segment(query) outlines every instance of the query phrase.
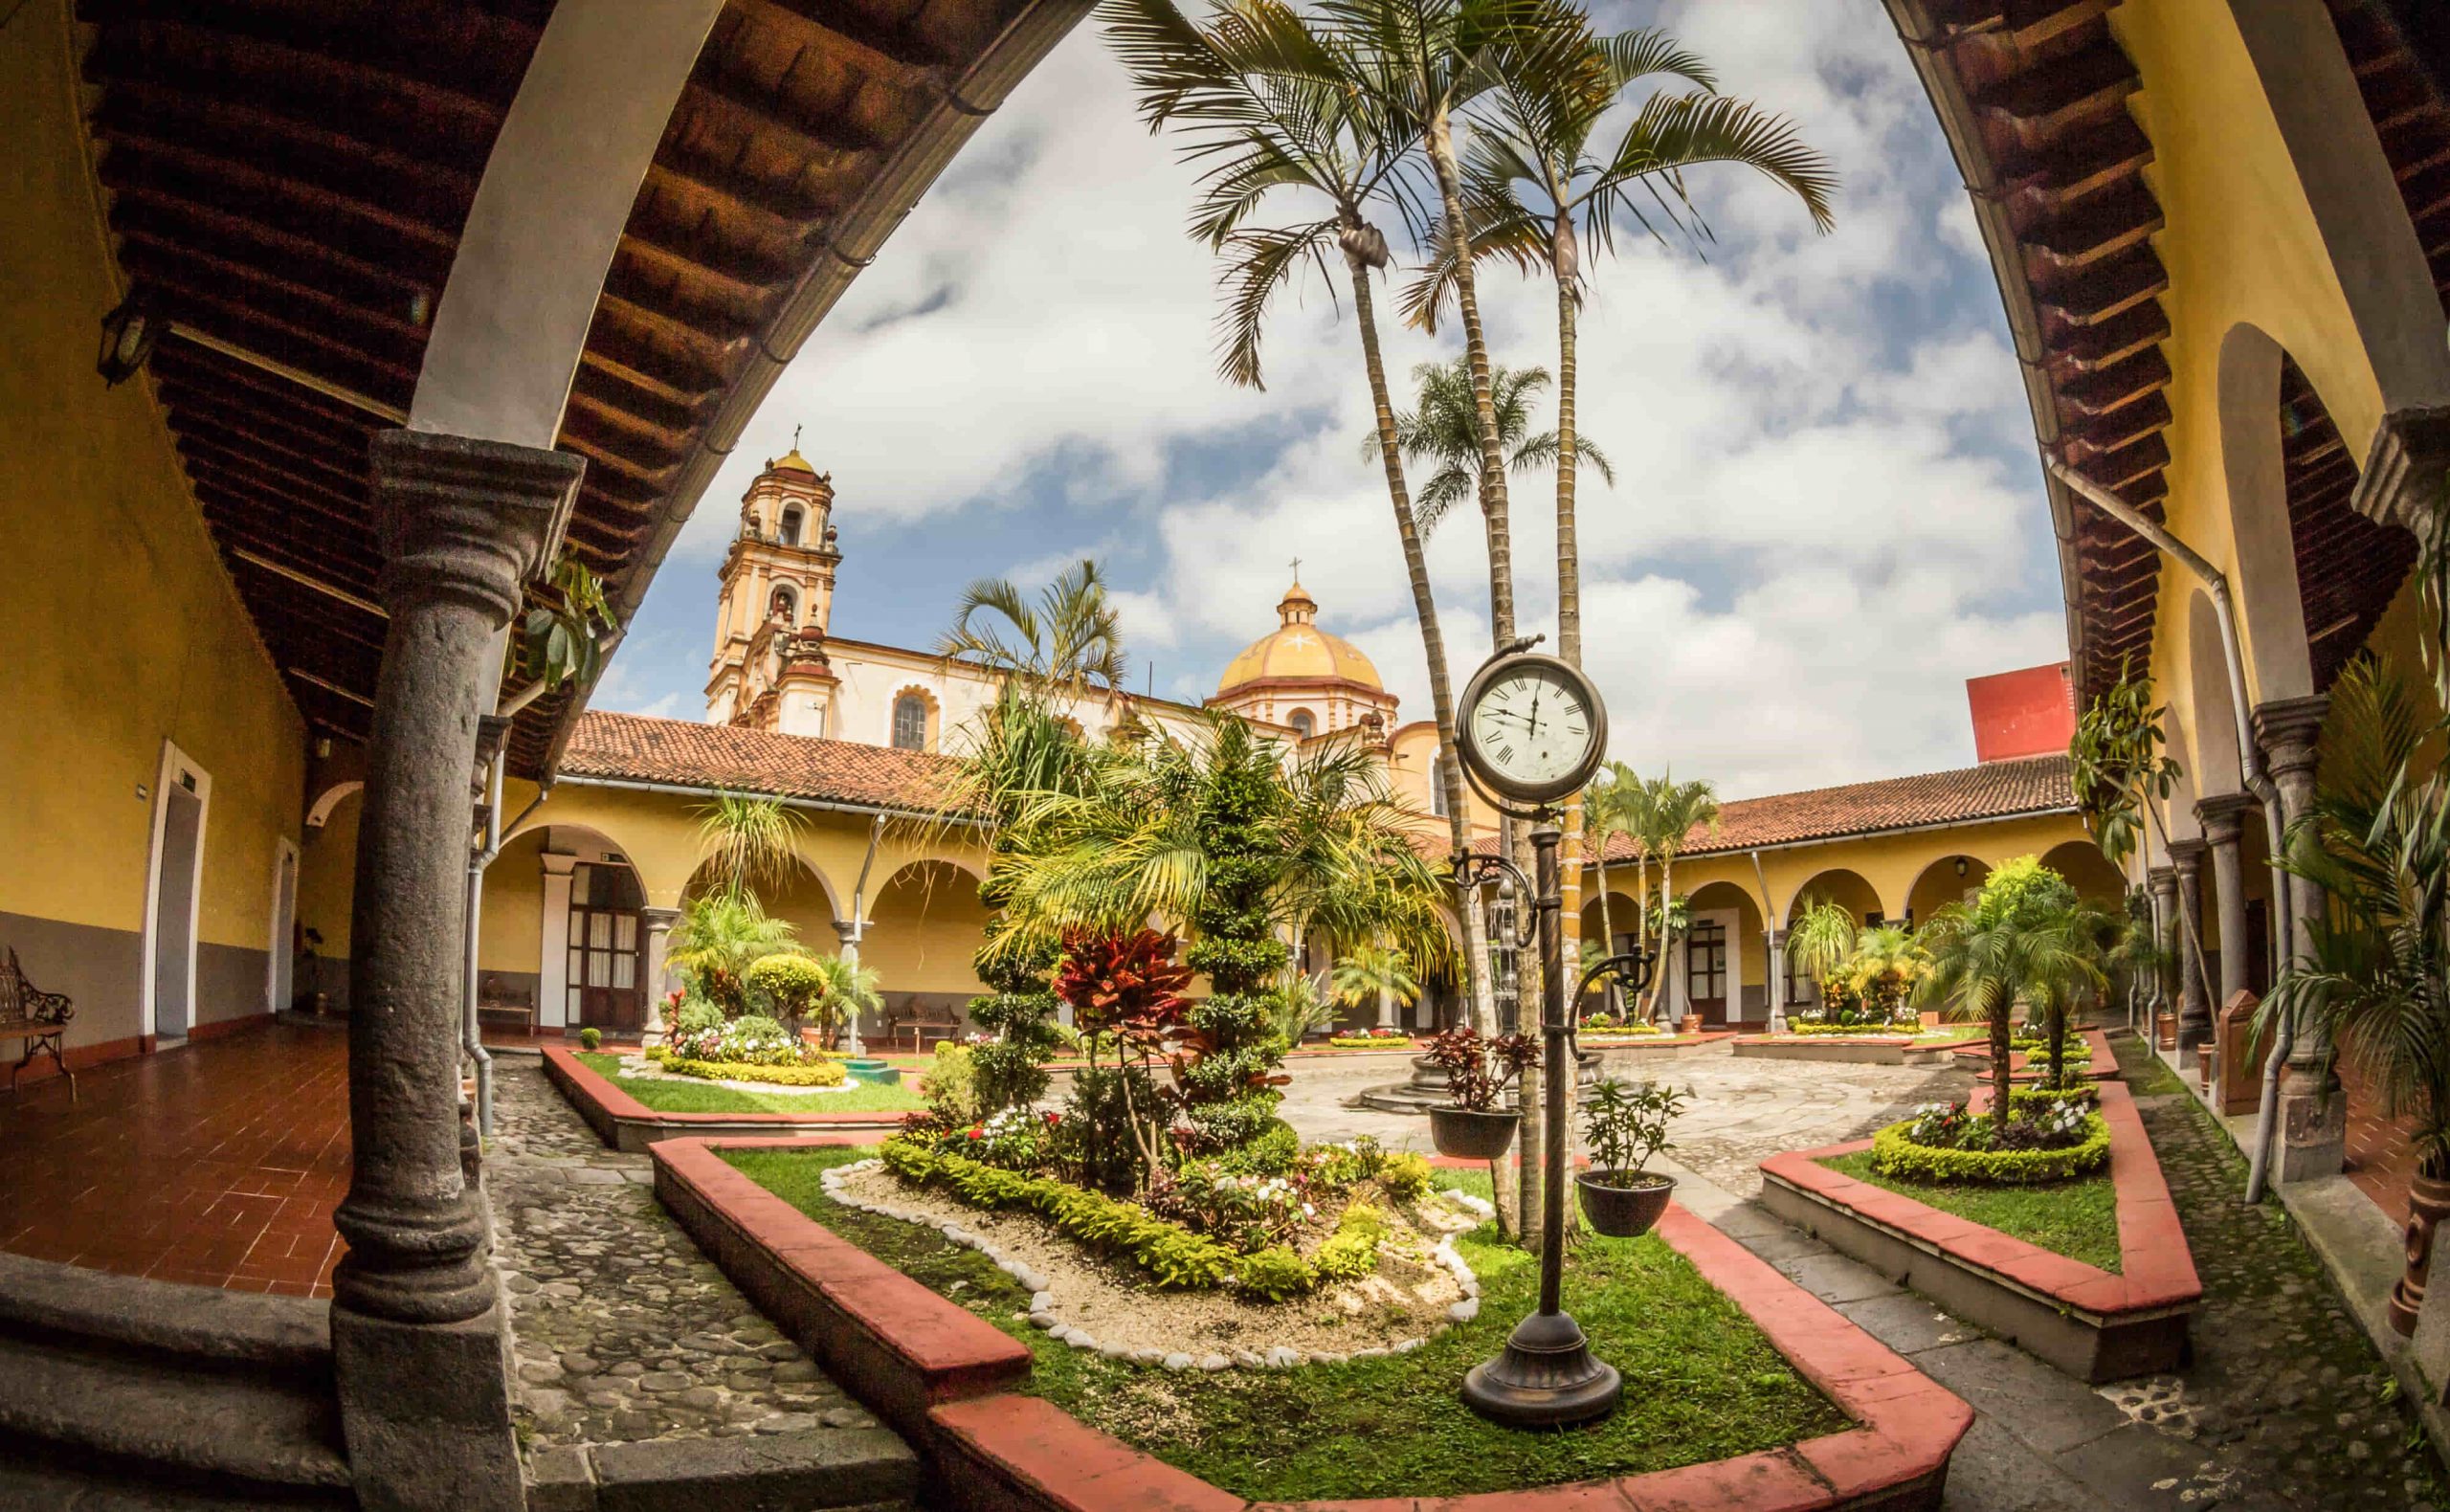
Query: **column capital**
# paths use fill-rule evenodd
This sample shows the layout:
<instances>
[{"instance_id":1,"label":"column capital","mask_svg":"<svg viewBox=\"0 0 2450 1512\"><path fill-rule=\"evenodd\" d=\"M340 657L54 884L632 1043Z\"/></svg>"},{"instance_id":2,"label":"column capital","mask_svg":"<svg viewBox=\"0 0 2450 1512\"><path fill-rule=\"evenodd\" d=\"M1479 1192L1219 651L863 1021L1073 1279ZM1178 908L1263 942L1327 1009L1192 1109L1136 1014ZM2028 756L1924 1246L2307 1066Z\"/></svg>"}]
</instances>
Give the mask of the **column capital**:
<instances>
[{"instance_id":1,"label":"column capital","mask_svg":"<svg viewBox=\"0 0 2450 1512\"><path fill-rule=\"evenodd\" d=\"M2450 406L2415 406L2386 413L2375 432L2350 502L2362 515L2380 523L2397 525L2422 535L2421 522L2431 521L2442 499L2442 480L2450 466Z\"/></svg>"},{"instance_id":2,"label":"column capital","mask_svg":"<svg viewBox=\"0 0 2450 1512\"><path fill-rule=\"evenodd\" d=\"M584 459L569 454L435 433L397 430L375 433L369 446L378 507L378 534L386 559L377 590L390 611L431 597L454 597L482 610L497 626L506 623L519 603L522 583L542 571L557 552L585 468Z\"/></svg>"},{"instance_id":3,"label":"column capital","mask_svg":"<svg viewBox=\"0 0 2450 1512\"><path fill-rule=\"evenodd\" d=\"M543 870L546 876L568 877L572 874L579 858L575 854L542 852L539 856Z\"/></svg>"},{"instance_id":4,"label":"column capital","mask_svg":"<svg viewBox=\"0 0 2450 1512\"><path fill-rule=\"evenodd\" d=\"M2328 697L2316 696L2268 701L2256 706L2251 720L2257 739L2264 746L2276 777L2303 772L2310 773L2315 761L2315 748L2328 706Z\"/></svg>"},{"instance_id":5,"label":"column capital","mask_svg":"<svg viewBox=\"0 0 2450 1512\"><path fill-rule=\"evenodd\" d=\"M2174 897L2177 888L2178 877L2177 869L2173 866L2149 867L2147 872L2147 879L2149 890L2157 895Z\"/></svg>"},{"instance_id":6,"label":"column capital","mask_svg":"<svg viewBox=\"0 0 2450 1512\"><path fill-rule=\"evenodd\" d=\"M2215 846L2233 845L2238 841L2245 815L2261 807L2252 795L2244 793L2226 793L2205 797L2195 804L2195 813L2208 840Z\"/></svg>"},{"instance_id":7,"label":"column capital","mask_svg":"<svg viewBox=\"0 0 2450 1512\"><path fill-rule=\"evenodd\" d=\"M678 908L652 906L644 906L639 911L642 922L649 933L666 933L684 917L684 911Z\"/></svg>"},{"instance_id":8,"label":"column capital","mask_svg":"<svg viewBox=\"0 0 2450 1512\"><path fill-rule=\"evenodd\" d=\"M2209 850L2209 842L2200 838L2172 840L2168 848L2172 858L2173 874L2181 880L2189 874L2196 872Z\"/></svg>"}]
</instances>

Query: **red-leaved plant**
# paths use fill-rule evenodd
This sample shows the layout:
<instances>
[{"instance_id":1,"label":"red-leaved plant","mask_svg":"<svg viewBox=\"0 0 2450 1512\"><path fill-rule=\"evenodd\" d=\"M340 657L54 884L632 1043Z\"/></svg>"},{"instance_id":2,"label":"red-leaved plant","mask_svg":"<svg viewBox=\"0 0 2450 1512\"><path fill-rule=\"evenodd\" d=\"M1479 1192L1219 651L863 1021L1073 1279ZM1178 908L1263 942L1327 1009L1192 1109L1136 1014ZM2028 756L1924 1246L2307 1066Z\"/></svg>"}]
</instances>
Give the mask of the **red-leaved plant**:
<instances>
[{"instance_id":1,"label":"red-leaved plant","mask_svg":"<svg viewBox=\"0 0 2450 1512\"><path fill-rule=\"evenodd\" d=\"M1174 960L1177 937L1144 928L1128 935L1076 930L1065 935L1063 959L1055 985L1056 995L1072 1008L1075 1027L1085 1036L1110 1033L1118 1042L1118 1058L1134 1057L1143 1072L1188 1029L1189 1001L1183 994L1192 973ZM1160 1167L1159 1134L1170 1118L1170 1109L1155 1107L1143 1111L1131 1102L1131 1079L1123 1081L1126 1119L1145 1158L1144 1170ZM1089 1072L1095 1074L1095 1040L1090 1038ZM1093 1146L1100 1132L1093 1121L1086 1133Z\"/></svg>"},{"instance_id":2,"label":"red-leaved plant","mask_svg":"<svg viewBox=\"0 0 2450 1512\"><path fill-rule=\"evenodd\" d=\"M1428 1056L1446 1072L1449 1090L1458 1108L1480 1112L1495 1111L1502 1092L1541 1053L1539 1043L1524 1034L1510 1034L1485 1038L1469 1025L1459 1025L1432 1038Z\"/></svg>"}]
</instances>

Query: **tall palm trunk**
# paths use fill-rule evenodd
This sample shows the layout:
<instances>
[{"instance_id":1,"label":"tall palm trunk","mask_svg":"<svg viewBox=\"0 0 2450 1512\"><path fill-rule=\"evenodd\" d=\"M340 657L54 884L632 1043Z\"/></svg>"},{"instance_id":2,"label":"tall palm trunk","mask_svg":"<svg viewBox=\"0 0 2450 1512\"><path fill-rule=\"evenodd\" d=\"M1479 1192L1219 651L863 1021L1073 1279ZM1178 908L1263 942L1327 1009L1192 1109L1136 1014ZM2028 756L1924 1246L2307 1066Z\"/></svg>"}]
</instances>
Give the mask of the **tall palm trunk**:
<instances>
[{"instance_id":1,"label":"tall palm trunk","mask_svg":"<svg viewBox=\"0 0 2450 1512\"><path fill-rule=\"evenodd\" d=\"M1654 983L1653 1016L1667 1002L1666 991L1670 977L1670 954L1672 917L1672 877L1674 852L1666 851L1661 853L1661 877L1659 893L1658 934L1659 939L1658 967Z\"/></svg>"},{"instance_id":2,"label":"tall palm trunk","mask_svg":"<svg viewBox=\"0 0 2450 1512\"><path fill-rule=\"evenodd\" d=\"M1559 346L1557 384L1556 520L1558 655L1570 665L1580 666L1581 637L1576 505L1577 445L1576 423L1576 308L1573 293L1573 228L1570 217L1560 211L1552 233L1551 263L1557 292Z\"/></svg>"},{"instance_id":3,"label":"tall palm trunk","mask_svg":"<svg viewBox=\"0 0 2450 1512\"><path fill-rule=\"evenodd\" d=\"M1457 851L1467 851L1471 842L1468 800L1458 761L1453 690L1442 634L1423 551L1404 477L1392 401L1384 370L1367 263L1348 249L1347 256L1386 479L1427 658L1434 718L1439 741L1437 780L1445 795L1451 841ZM1484 923L1469 890L1461 890L1456 901L1467 950L1471 1019L1485 1034L1496 1030Z\"/></svg>"}]
</instances>

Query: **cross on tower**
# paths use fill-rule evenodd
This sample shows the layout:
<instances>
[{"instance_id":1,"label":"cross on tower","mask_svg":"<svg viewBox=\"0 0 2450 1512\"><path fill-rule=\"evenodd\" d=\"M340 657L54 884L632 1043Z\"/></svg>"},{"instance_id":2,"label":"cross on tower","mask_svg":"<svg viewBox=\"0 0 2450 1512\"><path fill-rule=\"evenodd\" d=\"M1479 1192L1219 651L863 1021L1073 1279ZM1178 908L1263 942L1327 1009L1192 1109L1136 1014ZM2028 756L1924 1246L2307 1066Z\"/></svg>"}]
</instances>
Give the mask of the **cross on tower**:
<instances>
[{"instance_id":1,"label":"cross on tower","mask_svg":"<svg viewBox=\"0 0 2450 1512\"><path fill-rule=\"evenodd\" d=\"M1297 556L1291 559L1291 566L1294 578L1298 581L1301 563L1302 559Z\"/></svg>"},{"instance_id":2,"label":"cross on tower","mask_svg":"<svg viewBox=\"0 0 2450 1512\"><path fill-rule=\"evenodd\" d=\"M794 428L792 448L794 452L798 451L801 435L802 426L796 423Z\"/></svg>"}]
</instances>

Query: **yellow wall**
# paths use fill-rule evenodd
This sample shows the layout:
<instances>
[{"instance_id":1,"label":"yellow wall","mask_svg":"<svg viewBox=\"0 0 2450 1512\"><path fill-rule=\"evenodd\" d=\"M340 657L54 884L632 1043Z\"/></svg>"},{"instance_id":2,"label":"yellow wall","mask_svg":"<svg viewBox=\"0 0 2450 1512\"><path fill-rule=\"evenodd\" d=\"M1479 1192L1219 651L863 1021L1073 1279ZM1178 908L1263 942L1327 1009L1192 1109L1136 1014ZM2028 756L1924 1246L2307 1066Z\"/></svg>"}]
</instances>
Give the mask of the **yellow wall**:
<instances>
[{"instance_id":1,"label":"yellow wall","mask_svg":"<svg viewBox=\"0 0 2450 1512\"><path fill-rule=\"evenodd\" d=\"M872 928L861 948L862 963L878 970L883 990L976 995L987 990L970 967L989 916L977 897L978 878L946 862L915 864L896 874L872 904Z\"/></svg>"},{"instance_id":2,"label":"yellow wall","mask_svg":"<svg viewBox=\"0 0 2450 1512\"><path fill-rule=\"evenodd\" d=\"M479 959L480 971L539 972L544 876L539 858L546 839L542 832L528 832L506 842L487 871L482 897Z\"/></svg>"},{"instance_id":3,"label":"yellow wall","mask_svg":"<svg viewBox=\"0 0 2450 1512\"><path fill-rule=\"evenodd\" d=\"M60 5L28 5L0 37L0 107L10 149L0 155L0 259L11 294L0 301L0 411L10 418L0 460L0 701L10 725L0 752L0 912L136 935L142 928L154 802L136 793L154 787L167 738L212 776L197 936L204 945L268 950L277 838L298 834L304 732L189 498L171 441L143 380L107 390L92 369L100 316L118 301L81 140ZM83 1044L138 1033L135 978L110 986L74 961L27 959L35 980L83 993L74 1039ZM206 998L198 1016L222 1018L235 1006Z\"/></svg>"},{"instance_id":4,"label":"yellow wall","mask_svg":"<svg viewBox=\"0 0 2450 1512\"><path fill-rule=\"evenodd\" d=\"M344 796L328 813L324 826L305 831L301 848L301 878L297 912L300 924L315 929L323 938L316 952L333 963L345 963L349 956L355 857L363 790ZM326 970L323 986L336 1006L345 1006L345 967Z\"/></svg>"}]
</instances>

